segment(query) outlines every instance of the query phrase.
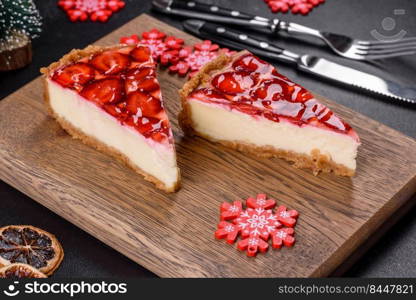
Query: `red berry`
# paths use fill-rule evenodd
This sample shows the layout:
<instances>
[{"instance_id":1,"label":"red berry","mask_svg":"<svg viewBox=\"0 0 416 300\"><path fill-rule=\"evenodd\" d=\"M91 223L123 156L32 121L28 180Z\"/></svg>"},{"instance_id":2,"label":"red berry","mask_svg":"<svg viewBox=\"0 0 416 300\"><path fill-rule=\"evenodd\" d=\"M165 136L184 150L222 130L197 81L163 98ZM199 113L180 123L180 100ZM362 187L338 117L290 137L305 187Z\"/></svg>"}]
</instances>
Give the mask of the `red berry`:
<instances>
[{"instance_id":1,"label":"red berry","mask_svg":"<svg viewBox=\"0 0 416 300\"><path fill-rule=\"evenodd\" d=\"M146 93L137 91L130 93L127 97L127 103L126 107L131 113L150 117L155 116L162 110L162 108L160 100Z\"/></svg>"},{"instance_id":2,"label":"red berry","mask_svg":"<svg viewBox=\"0 0 416 300\"><path fill-rule=\"evenodd\" d=\"M263 113L263 116L268 119L275 122L279 122L279 116L276 114L272 112L267 111Z\"/></svg>"},{"instance_id":3,"label":"red berry","mask_svg":"<svg viewBox=\"0 0 416 300\"><path fill-rule=\"evenodd\" d=\"M233 68L237 71L255 72L254 71L261 73L264 73L270 70L271 66L271 65L260 59L250 54L248 54L241 57L233 63Z\"/></svg>"},{"instance_id":4,"label":"red berry","mask_svg":"<svg viewBox=\"0 0 416 300\"><path fill-rule=\"evenodd\" d=\"M147 138L151 137L154 141L160 142L169 136L169 131L167 126L164 121L154 117L149 117L145 116L141 117L134 115L126 119L125 123L136 128L141 134Z\"/></svg>"},{"instance_id":5,"label":"red berry","mask_svg":"<svg viewBox=\"0 0 416 300\"><path fill-rule=\"evenodd\" d=\"M129 70L125 75L125 76L126 93L128 93L138 90L140 82L145 78L149 76L153 76L155 75L155 71L153 68L149 67L141 67L143 68L138 68Z\"/></svg>"},{"instance_id":6,"label":"red berry","mask_svg":"<svg viewBox=\"0 0 416 300\"><path fill-rule=\"evenodd\" d=\"M229 94L236 94L241 93L255 85L255 79L251 76L243 72L226 72L217 75L213 78L212 83L214 87L223 92Z\"/></svg>"},{"instance_id":7,"label":"red berry","mask_svg":"<svg viewBox=\"0 0 416 300\"><path fill-rule=\"evenodd\" d=\"M106 104L102 106L104 107L103 108L106 112L115 117L120 121L123 122L128 116L128 115L124 110L120 108L118 104Z\"/></svg>"},{"instance_id":8,"label":"red berry","mask_svg":"<svg viewBox=\"0 0 416 300\"><path fill-rule=\"evenodd\" d=\"M103 109L109 113L110 114L116 117L120 114L121 110L115 105L111 104L105 104L104 106L103 104Z\"/></svg>"},{"instance_id":9,"label":"red berry","mask_svg":"<svg viewBox=\"0 0 416 300\"><path fill-rule=\"evenodd\" d=\"M169 136L169 124L167 120L161 120L161 121L153 125L153 131L151 135L154 140L160 142L161 142Z\"/></svg>"},{"instance_id":10,"label":"red berry","mask_svg":"<svg viewBox=\"0 0 416 300\"><path fill-rule=\"evenodd\" d=\"M106 79L102 79L94 81L90 83L82 90L81 95L85 98L91 101L95 102L99 104L115 103L119 102L122 98L124 93L124 86L123 82L119 79L115 78L108 78Z\"/></svg>"},{"instance_id":11,"label":"red berry","mask_svg":"<svg viewBox=\"0 0 416 300\"><path fill-rule=\"evenodd\" d=\"M130 52L130 56L136 61L141 62L146 62L150 60L151 56L151 52L149 48L144 46L139 46L135 48Z\"/></svg>"},{"instance_id":12,"label":"red berry","mask_svg":"<svg viewBox=\"0 0 416 300\"><path fill-rule=\"evenodd\" d=\"M141 90L148 92L154 91L158 89L159 89L159 85L155 77L151 76L147 76L149 77L146 77L141 81L138 83L138 89Z\"/></svg>"},{"instance_id":13,"label":"red berry","mask_svg":"<svg viewBox=\"0 0 416 300\"><path fill-rule=\"evenodd\" d=\"M164 132L160 131L155 131L157 132L153 132L151 136L152 136L152 139L160 143L161 142L168 137L168 134Z\"/></svg>"},{"instance_id":14,"label":"red berry","mask_svg":"<svg viewBox=\"0 0 416 300\"><path fill-rule=\"evenodd\" d=\"M73 87L76 85L83 85L93 79L96 71L92 67L85 63L75 63L58 70L53 74L52 79L57 82L61 85L65 87Z\"/></svg>"},{"instance_id":15,"label":"red berry","mask_svg":"<svg viewBox=\"0 0 416 300\"><path fill-rule=\"evenodd\" d=\"M130 60L128 56L124 54L120 53L116 51L106 51L96 55L91 59L90 63L97 69L107 74L116 74L125 69L130 65Z\"/></svg>"},{"instance_id":16,"label":"red berry","mask_svg":"<svg viewBox=\"0 0 416 300\"><path fill-rule=\"evenodd\" d=\"M271 81L266 81L261 84L257 89L253 91L252 96L255 99L270 101L276 101L281 99L285 99L285 95L287 95L287 89L286 85L282 84L282 82L278 80L269 80Z\"/></svg>"}]
</instances>

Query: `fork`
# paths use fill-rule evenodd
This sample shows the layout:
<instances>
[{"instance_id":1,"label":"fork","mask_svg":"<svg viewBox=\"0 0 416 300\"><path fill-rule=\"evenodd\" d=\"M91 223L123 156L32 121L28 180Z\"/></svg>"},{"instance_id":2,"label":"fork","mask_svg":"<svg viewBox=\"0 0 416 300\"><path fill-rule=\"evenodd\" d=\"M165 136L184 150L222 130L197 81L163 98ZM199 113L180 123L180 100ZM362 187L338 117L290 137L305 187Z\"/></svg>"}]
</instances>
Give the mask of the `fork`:
<instances>
[{"instance_id":1,"label":"fork","mask_svg":"<svg viewBox=\"0 0 416 300\"><path fill-rule=\"evenodd\" d=\"M354 60L371 60L388 58L397 56L410 55L416 53L416 38L405 38L398 40L372 41L357 40L344 35L327 32L322 32L318 30L298 24L277 19L270 19L258 16L251 15L246 13L217 6L205 4L193 1L171 0L153 0L153 9L164 13L188 17L210 21L248 27L252 29L260 29L274 35L283 32L295 36L312 36L320 39L326 43L329 48L339 55Z\"/></svg>"},{"instance_id":2,"label":"fork","mask_svg":"<svg viewBox=\"0 0 416 300\"><path fill-rule=\"evenodd\" d=\"M283 31L291 35L301 35L317 37L326 43L333 51L339 55L350 59L359 60L371 60L388 58L398 56L415 54L416 50L416 38L405 38L398 40L369 41L354 39L344 35L316 30L299 24L280 21L276 21L274 31Z\"/></svg>"}]
</instances>

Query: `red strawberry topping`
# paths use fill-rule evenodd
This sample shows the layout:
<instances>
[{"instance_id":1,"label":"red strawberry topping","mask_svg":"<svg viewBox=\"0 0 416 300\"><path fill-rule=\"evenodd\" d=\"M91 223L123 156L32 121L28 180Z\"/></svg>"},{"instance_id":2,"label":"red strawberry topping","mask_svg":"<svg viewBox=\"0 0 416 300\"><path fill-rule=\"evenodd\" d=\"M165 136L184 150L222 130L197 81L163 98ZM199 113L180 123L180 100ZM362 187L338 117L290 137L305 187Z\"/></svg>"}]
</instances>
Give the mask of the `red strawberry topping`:
<instances>
[{"instance_id":1,"label":"red strawberry topping","mask_svg":"<svg viewBox=\"0 0 416 300\"><path fill-rule=\"evenodd\" d=\"M127 110L136 115L141 116L141 115L150 117L155 116L162 110L162 106L160 101L156 98L147 93L136 91L129 94L127 98L127 104L126 106Z\"/></svg>"},{"instance_id":2,"label":"red strawberry topping","mask_svg":"<svg viewBox=\"0 0 416 300\"><path fill-rule=\"evenodd\" d=\"M269 71L272 68L271 65L260 59L250 54L248 54L243 56L236 60L233 64L233 68L237 71L243 71L252 72L265 73Z\"/></svg>"},{"instance_id":3,"label":"red strawberry topping","mask_svg":"<svg viewBox=\"0 0 416 300\"><path fill-rule=\"evenodd\" d=\"M170 136L168 121L163 120L153 117L144 116L140 117L136 115L132 115L134 116L129 116L125 123L130 126L134 127L143 135L148 138L150 137L157 142L161 142Z\"/></svg>"},{"instance_id":4,"label":"red strawberry topping","mask_svg":"<svg viewBox=\"0 0 416 300\"><path fill-rule=\"evenodd\" d=\"M125 122L126 124L135 128L142 134L146 137L149 137L152 133L154 124L156 124L160 122L160 120L156 118L150 117L146 117L134 115L130 115Z\"/></svg>"},{"instance_id":5,"label":"red strawberry topping","mask_svg":"<svg viewBox=\"0 0 416 300\"><path fill-rule=\"evenodd\" d=\"M81 95L87 99L102 105L108 103L115 103L119 102L122 98L124 93L124 87L123 83L120 79L116 78L107 78L105 79L101 79L94 81L90 83L82 90Z\"/></svg>"},{"instance_id":6,"label":"red strawberry topping","mask_svg":"<svg viewBox=\"0 0 416 300\"><path fill-rule=\"evenodd\" d=\"M97 69L104 72L104 74L116 74L125 69L130 65L130 61L127 55L120 53L116 51L106 51L102 53L97 55L96 55L91 59L90 63Z\"/></svg>"},{"instance_id":7,"label":"red strawberry topping","mask_svg":"<svg viewBox=\"0 0 416 300\"><path fill-rule=\"evenodd\" d=\"M131 69L124 75L126 76L126 80L128 79L132 79L140 81L141 80L145 77L150 76L154 76L156 72L155 72L154 68L150 67L143 67L139 68Z\"/></svg>"},{"instance_id":8,"label":"red strawberry topping","mask_svg":"<svg viewBox=\"0 0 416 300\"><path fill-rule=\"evenodd\" d=\"M114 117L122 124L129 125L146 137L160 143L165 142L172 143L172 136L169 123L160 98L160 87L156 77L156 66L148 48L144 46L129 45L116 50L106 50L94 56L90 59L84 58L77 62L56 70L49 76L52 80L64 87L75 89L81 96L102 108L105 112Z\"/></svg>"},{"instance_id":9,"label":"red strawberry topping","mask_svg":"<svg viewBox=\"0 0 416 300\"><path fill-rule=\"evenodd\" d=\"M141 90L148 92L154 91L158 89L159 89L159 85L155 77L151 76L146 76L142 81L138 83L138 89Z\"/></svg>"},{"instance_id":10,"label":"red strawberry topping","mask_svg":"<svg viewBox=\"0 0 416 300\"><path fill-rule=\"evenodd\" d=\"M149 48L144 46L138 46L131 51L130 54L133 59L138 62L147 62L149 61L151 56L151 52Z\"/></svg>"},{"instance_id":11,"label":"red strawberry topping","mask_svg":"<svg viewBox=\"0 0 416 300\"><path fill-rule=\"evenodd\" d=\"M203 88L197 90L192 93L192 98L195 98L199 100L203 101L208 98L210 102L224 102L224 100L228 100L224 94L220 92L207 88Z\"/></svg>"},{"instance_id":12,"label":"red strawberry topping","mask_svg":"<svg viewBox=\"0 0 416 300\"><path fill-rule=\"evenodd\" d=\"M52 79L60 84L65 87L75 87L75 88L88 82L94 78L95 72L94 68L85 63L76 63L67 66L64 68L57 71L53 74Z\"/></svg>"},{"instance_id":13,"label":"red strawberry topping","mask_svg":"<svg viewBox=\"0 0 416 300\"><path fill-rule=\"evenodd\" d=\"M132 69L126 73L125 77L126 89L126 93L130 93L139 89L142 89L146 91L151 91L155 90L159 88L159 84L154 76L155 72L154 68L148 67L144 67L140 68Z\"/></svg>"},{"instance_id":14,"label":"red strawberry topping","mask_svg":"<svg viewBox=\"0 0 416 300\"><path fill-rule=\"evenodd\" d=\"M169 128L167 123L166 120L161 120L161 121L155 124L153 124L152 138L157 141L161 142L162 141L167 137L169 136L170 132L169 133Z\"/></svg>"},{"instance_id":15,"label":"red strawberry topping","mask_svg":"<svg viewBox=\"0 0 416 300\"><path fill-rule=\"evenodd\" d=\"M282 83L276 80L272 80L274 81L266 81L261 84L257 89L252 92L252 97L256 99L277 101L278 100L282 99L283 96L284 98L284 90L285 86L281 84Z\"/></svg>"},{"instance_id":16,"label":"red strawberry topping","mask_svg":"<svg viewBox=\"0 0 416 300\"><path fill-rule=\"evenodd\" d=\"M114 116L118 116L121 112L120 107L119 109L116 105L110 104L104 104L103 107L103 109L107 111L110 114Z\"/></svg>"},{"instance_id":17,"label":"red strawberry topping","mask_svg":"<svg viewBox=\"0 0 416 300\"><path fill-rule=\"evenodd\" d=\"M225 93L230 94L235 94L242 93L246 90L251 88L255 83L255 78L242 72L224 72L226 73L219 74L214 77L212 81L213 86Z\"/></svg>"},{"instance_id":18,"label":"red strawberry topping","mask_svg":"<svg viewBox=\"0 0 416 300\"><path fill-rule=\"evenodd\" d=\"M189 97L195 100L225 105L234 110L256 117L261 116L275 122L287 121L298 126L310 125L350 135L354 139L358 140L357 136L350 126L342 120L326 107L318 102L310 92L277 72L275 68L266 62L248 53L237 58L225 68L223 72L215 74L210 83L202 88L195 90Z\"/></svg>"}]
</instances>

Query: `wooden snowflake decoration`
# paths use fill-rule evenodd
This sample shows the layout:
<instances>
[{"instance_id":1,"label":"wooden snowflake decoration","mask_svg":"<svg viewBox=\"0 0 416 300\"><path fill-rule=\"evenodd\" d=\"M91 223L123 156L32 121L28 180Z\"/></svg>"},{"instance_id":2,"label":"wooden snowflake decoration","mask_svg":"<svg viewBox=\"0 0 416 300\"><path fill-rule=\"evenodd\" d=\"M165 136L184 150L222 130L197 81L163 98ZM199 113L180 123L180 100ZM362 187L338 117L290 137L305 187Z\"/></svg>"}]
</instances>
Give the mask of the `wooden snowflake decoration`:
<instances>
[{"instance_id":1,"label":"wooden snowflake decoration","mask_svg":"<svg viewBox=\"0 0 416 300\"><path fill-rule=\"evenodd\" d=\"M127 44L144 44L148 46L152 52L153 58L163 66L167 67L170 73L177 74L182 77L187 75L192 76L206 63L214 59L222 53L229 55L236 53L225 48L221 48L217 45L208 40L203 41L192 46L188 46L184 44L184 40L173 36L168 36L164 33L156 29L155 29L142 33L141 40L137 35L133 35L120 38L120 43Z\"/></svg>"},{"instance_id":2,"label":"wooden snowflake decoration","mask_svg":"<svg viewBox=\"0 0 416 300\"><path fill-rule=\"evenodd\" d=\"M125 6L124 2L120 0L58 0L58 6L65 10L69 18L72 22L81 21L87 21L88 19L92 21L106 22L114 12L117 12Z\"/></svg>"},{"instance_id":3,"label":"wooden snowflake decoration","mask_svg":"<svg viewBox=\"0 0 416 300\"><path fill-rule=\"evenodd\" d=\"M242 251L246 251L248 256L255 256L259 252L266 252L269 247L268 240L271 239L273 248L278 249L284 246L291 247L295 242L294 236L295 232L293 228L296 224L299 213L294 210L289 210L284 206L280 206L274 213L272 209L276 206L276 201L272 199L267 199L266 194L258 194L256 198L248 198L246 202L247 208L244 209L241 201L236 201L232 203L224 202L219 209L221 213L217 231L215 233L216 239L225 239L228 243L233 244L240 235L241 239L237 242L237 248Z\"/></svg>"},{"instance_id":4,"label":"wooden snowflake decoration","mask_svg":"<svg viewBox=\"0 0 416 300\"><path fill-rule=\"evenodd\" d=\"M298 14L307 15L315 7L325 2L325 0L264 0L267 4L273 13L274 12L279 12L286 13L290 11L294 14Z\"/></svg>"}]
</instances>

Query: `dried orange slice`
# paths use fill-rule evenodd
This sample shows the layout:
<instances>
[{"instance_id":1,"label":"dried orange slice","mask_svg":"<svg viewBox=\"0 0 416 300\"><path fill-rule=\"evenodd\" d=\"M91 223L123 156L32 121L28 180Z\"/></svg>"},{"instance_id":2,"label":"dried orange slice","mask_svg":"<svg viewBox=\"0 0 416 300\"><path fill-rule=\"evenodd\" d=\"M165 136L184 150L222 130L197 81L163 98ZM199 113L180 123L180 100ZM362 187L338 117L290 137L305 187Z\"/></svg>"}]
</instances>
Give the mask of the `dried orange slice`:
<instances>
[{"instance_id":1,"label":"dried orange slice","mask_svg":"<svg viewBox=\"0 0 416 300\"><path fill-rule=\"evenodd\" d=\"M27 264L19 263L14 263L7 266L0 268L0 278L12 278L10 279L19 278L47 278L47 276L43 273L31 266Z\"/></svg>"},{"instance_id":2,"label":"dried orange slice","mask_svg":"<svg viewBox=\"0 0 416 300\"><path fill-rule=\"evenodd\" d=\"M41 229L28 225L11 225L0 228L0 267L7 266L13 263L21 263L28 264L47 275L51 274L59 267L64 255L62 247L55 236Z\"/></svg>"}]
</instances>

